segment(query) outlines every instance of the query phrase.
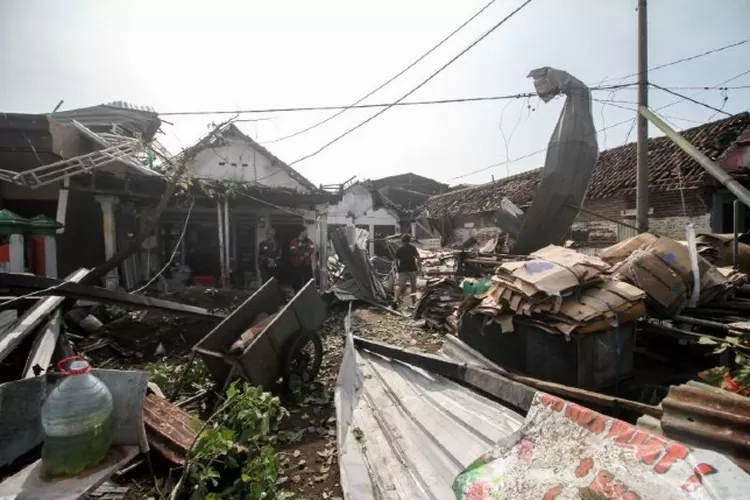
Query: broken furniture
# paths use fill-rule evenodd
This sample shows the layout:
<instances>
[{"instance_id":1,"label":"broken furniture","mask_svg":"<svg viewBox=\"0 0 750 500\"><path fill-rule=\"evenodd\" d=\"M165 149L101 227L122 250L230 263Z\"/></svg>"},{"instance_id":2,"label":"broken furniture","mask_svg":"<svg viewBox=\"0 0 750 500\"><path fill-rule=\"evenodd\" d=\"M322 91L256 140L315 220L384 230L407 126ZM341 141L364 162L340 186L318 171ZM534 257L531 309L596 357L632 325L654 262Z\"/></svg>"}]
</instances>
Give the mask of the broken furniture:
<instances>
[{"instance_id":1,"label":"broken furniture","mask_svg":"<svg viewBox=\"0 0 750 500\"><path fill-rule=\"evenodd\" d=\"M13 498L17 500L72 500L84 498L141 452L148 452L149 448L143 422L143 407L149 374L143 372L108 370L92 370L93 374L108 387L113 397L113 432L112 447L102 463L91 469L75 476L50 480L43 473L40 459L0 483L0 498ZM0 465L8 465L43 442L41 418L41 405L57 383L58 375L48 374L43 376L0 384Z\"/></svg>"},{"instance_id":2,"label":"broken furniture","mask_svg":"<svg viewBox=\"0 0 750 500\"><path fill-rule=\"evenodd\" d=\"M288 382L299 378L304 383L310 383L318 373L322 359L322 343L317 331L326 317L326 308L318 293L312 279L286 304L279 283L275 278L271 278L239 307L192 348L201 356L215 380L220 384L228 385L234 377L240 375L253 384L270 390L281 377ZM253 331L251 335L245 336L245 349L238 354L232 354L232 347L257 321L266 315L273 316L263 327L261 331Z\"/></svg>"}]
</instances>

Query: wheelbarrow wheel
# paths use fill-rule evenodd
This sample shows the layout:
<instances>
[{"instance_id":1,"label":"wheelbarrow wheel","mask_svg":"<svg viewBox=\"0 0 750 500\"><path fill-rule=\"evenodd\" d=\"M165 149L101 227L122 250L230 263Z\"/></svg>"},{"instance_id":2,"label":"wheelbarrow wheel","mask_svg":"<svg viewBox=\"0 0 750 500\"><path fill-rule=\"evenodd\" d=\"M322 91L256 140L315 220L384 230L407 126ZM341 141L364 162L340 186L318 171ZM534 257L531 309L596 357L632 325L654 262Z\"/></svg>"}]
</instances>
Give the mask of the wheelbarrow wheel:
<instances>
[{"instance_id":1,"label":"wheelbarrow wheel","mask_svg":"<svg viewBox=\"0 0 750 500\"><path fill-rule=\"evenodd\" d=\"M298 335L294 336L285 350L285 357L283 365L283 373L286 384L291 388L297 384L309 384L315 379L321 367L323 352L323 347L321 337L315 332L303 332Z\"/></svg>"}]
</instances>

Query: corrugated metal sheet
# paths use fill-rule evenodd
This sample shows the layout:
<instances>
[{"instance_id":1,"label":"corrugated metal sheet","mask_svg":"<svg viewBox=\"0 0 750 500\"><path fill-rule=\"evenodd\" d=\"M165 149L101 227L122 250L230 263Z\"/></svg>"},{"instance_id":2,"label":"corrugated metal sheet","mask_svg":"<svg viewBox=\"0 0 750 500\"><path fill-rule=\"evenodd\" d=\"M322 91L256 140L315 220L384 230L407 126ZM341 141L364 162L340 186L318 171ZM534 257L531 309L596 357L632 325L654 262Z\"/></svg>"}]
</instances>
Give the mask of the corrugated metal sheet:
<instances>
[{"instance_id":1,"label":"corrugated metal sheet","mask_svg":"<svg viewBox=\"0 0 750 500\"><path fill-rule=\"evenodd\" d=\"M445 378L405 364L362 351L355 352L353 343L349 337L336 395L339 429L338 433L342 487L347 498L359 500L374 499L455 499L451 486L456 475L479 456L491 449L497 441L517 431L523 423L522 416Z\"/></svg>"},{"instance_id":2,"label":"corrugated metal sheet","mask_svg":"<svg viewBox=\"0 0 750 500\"><path fill-rule=\"evenodd\" d=\"M750 473L750 399L699 383L690 382L684 385L671 387L667 397L662 402L664 413L661 420L661 428L668 437L681 440L686 443L725 453L734 459L736 463L746 471Z\"/></svg>"}]
</instances>

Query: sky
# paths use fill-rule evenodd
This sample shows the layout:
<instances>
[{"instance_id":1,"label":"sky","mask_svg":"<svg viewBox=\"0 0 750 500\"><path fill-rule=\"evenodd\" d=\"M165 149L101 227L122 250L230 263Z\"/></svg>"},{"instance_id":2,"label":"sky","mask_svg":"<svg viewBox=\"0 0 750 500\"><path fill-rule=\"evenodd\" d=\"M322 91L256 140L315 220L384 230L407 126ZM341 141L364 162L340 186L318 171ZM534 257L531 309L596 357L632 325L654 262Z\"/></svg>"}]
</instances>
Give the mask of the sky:
<instances>
[{"instance_id":1,"label":"sky","mask_svg":"<svg viewBox=\"0 0 750 500\"><path fill-rule=\"evenodd\" d=\"M116 101L151 106L159 113L337 105L349 105L406 67L484 6L490 0L213 0L209 2L166 0L0 0L0 112L49 113L62 98L64 110ZM313 157L295 163L293 167L316 184L340 183L354 176L363 180L410 172L451 184L487 182L544 165L544 151L563 104L560 98L544 104L537 98L393 108ZM590 85L632 83L637 69L637 0L535 0L412 95L409 100L449 99L534 92L529 70L544 66L562 69ZM750 38L750 0L660 0L649 2L649 67L656 66ZM750 103L750 42L740 46L649 73L650 81L730 113L747 111ZM305 128L331 115L333 111L239 114L239 127L289 164L308 155L378 110L350 110L320 127L287 140L268 142ZM411 90L521 4L524 0L496 0L486 11L418 65L368 99L367 103L393 102ZM593 116L597 129L618 124L597 136L601 151L635 140L635 88L593 92ZM233 115L169 116L158 139L174 153L191 145L211 127ZM649 103L654 109L677 102L660 112L679 130L727 116L657 89L649 90ZM745 88L703 90L747 72L725 85Z\"/></svg>"}]
</instances>

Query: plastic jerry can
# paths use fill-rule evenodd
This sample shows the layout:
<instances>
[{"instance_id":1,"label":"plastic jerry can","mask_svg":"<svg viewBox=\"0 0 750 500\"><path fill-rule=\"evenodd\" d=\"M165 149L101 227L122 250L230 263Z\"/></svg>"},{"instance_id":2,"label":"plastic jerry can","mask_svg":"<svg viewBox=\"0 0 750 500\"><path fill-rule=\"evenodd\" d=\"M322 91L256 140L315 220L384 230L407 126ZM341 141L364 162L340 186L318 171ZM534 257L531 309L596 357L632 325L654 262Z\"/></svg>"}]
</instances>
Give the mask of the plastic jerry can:
<instances>
[{"instance_id":1,"label":"plastic jerry can","mask_svg":"<svg viewBox=\"0 0 750 500\"><path fill-rule=\"evenodd\" d=\"M59 361L57 367L66 376L52 391L42 406L41 416L44 435L42 451L42 461L47 474L54 476L65 475L74 475L101 462L106 456L111 445L113 432L112 425L113 399L110 390L101 380L89 373L90 364L78 355Z\"/></svg>"}]
</instances>

